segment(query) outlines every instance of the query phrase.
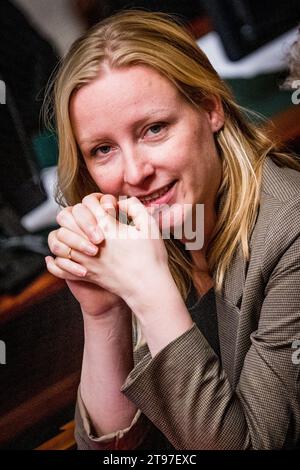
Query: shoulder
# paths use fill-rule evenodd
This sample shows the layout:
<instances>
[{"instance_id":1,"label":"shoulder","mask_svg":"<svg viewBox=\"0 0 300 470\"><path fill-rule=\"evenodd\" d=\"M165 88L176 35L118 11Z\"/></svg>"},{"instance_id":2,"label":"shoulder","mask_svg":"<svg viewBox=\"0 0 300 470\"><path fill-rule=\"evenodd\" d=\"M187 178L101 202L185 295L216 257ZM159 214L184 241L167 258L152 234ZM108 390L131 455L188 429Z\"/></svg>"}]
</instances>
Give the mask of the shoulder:
<instances>
[{"instance_id":1,"label":"shoulder","mask_svg":"<svg viewBox=\"0 0 300 470\"><path fill-rule=\"evenodd\" d=\"M282 235L288 235L291 229L291 235L296 232L300 233L300 203L300 172L286 167L278 167L269 157L264 164L261 193L260 211L265 214L268 225L268 231L272 230Z\"/></svg>"},{"instance_id":2,"label":"shoulder","mask_svg":"<svg viewBox=\"0 0 300 470\"><path fill-rule=\"evenodd\" d=\"M268 196L275 201L280 202L285 202L295 198L300 197L300 172L287 167L279 167L269 156L264 163L262 183L262 194Z\"/></svg>"},{"instance_id":3,"label":"shoulder","mask_svg":"<svg viewBox=\"0 0 300 470\"><path fill-rule=\"evenodd\" d=\"M254 231L263 243L264 249L262 255L262 263L266 262L268 266L274 265L288 248L300 237L300 172L286 167L278 167L269 157L264 164L261 194L260 208L256 226Z\"/></svg>"}]
</instances>

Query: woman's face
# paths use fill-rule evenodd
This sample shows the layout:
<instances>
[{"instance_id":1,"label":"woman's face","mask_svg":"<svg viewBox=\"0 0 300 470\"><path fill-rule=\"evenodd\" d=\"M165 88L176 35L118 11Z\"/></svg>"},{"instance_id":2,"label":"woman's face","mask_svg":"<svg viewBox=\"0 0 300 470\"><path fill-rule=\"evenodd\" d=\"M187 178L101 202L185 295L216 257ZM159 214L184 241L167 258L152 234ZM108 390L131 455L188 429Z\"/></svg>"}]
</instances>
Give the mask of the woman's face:
<instances>
[{"instance_id":1,"label":"woman's face","mask_svg":"<svg viewBox=\"0 0 300 470\"><path fill-rule=\"evenodd\" d=\"M148 207L154 204L180 205L200 203L205 204L205 212L213 207L216 193L220 183L221 167L214 141L213 134L223 126L222 107L216 98L206 99L205 108L198 110L186 101L169 80L150 67L138 65L114 70L108 69L97 79L78 90L71 100L70 110L72 124L77 141L89 172L101 192L118 196L136 196Z\"/></svg>"}]
</instances>

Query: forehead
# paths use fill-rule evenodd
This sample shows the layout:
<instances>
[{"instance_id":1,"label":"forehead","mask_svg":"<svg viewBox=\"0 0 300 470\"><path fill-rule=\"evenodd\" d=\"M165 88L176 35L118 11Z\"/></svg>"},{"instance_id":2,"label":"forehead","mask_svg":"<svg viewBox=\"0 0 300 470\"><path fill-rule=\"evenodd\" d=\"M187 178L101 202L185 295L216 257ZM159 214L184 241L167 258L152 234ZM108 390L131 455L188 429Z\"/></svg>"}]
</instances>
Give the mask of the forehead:
<instances>
[{"instance_id":1,"label":"forehead","mask_svg":"<svg viewBox=\"0 0 300 470\"><path fill-rule=\"evenodd\" d=\"M106 119L126 117L129 119L135 116L139 113L147 112L159 108L173 108L179 105L183 100L177 88L164 76L152 68L145 66L133 66L129 67L102 71L96 79L78 90L71 99L70 106L71 119L76 123L87 120L90 122L97 116L105 116Z\"/></svg>"}]
</instances>

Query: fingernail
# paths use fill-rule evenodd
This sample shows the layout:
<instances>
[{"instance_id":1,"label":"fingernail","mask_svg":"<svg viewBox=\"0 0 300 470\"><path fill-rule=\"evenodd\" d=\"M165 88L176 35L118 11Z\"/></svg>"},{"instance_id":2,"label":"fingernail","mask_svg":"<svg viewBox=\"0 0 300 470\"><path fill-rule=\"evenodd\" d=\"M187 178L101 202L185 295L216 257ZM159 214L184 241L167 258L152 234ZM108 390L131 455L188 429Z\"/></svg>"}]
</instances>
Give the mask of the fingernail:
<instances>
[{"instance_id":1,"label":"fingernail","mask_svg":"<svg viewBox=\"0 0 300 470\"><path fill-rule=\"evenodd\" d=\"M98 248L93 245L86 245L84 248L84 252L89 255L94 255L98 252Z\"/></svg>"},{"instance_id":2,"label":"fingernail","mask_svg":"<svg viewBox=\"0 0 300 470\"><path fill-rule=\"evenodd\" d=\"M110 215L115 217L116 215L116 210L114 206L109 204L107 205L103 204L103 207L106 212Z\"/></svg>"},{"instance_id":3,"label":"fingernail","mask_svg":"<svg viewBox=\"0 0 300 470\"><path fill-rule=\"evenodd\" d=\"M96 229L91 233L93 242L98 243L102 240L102 233L99 232L98 229Z\"/></svg>"},{"instance_id":4,"label":"fingernail","mask_svg":"<svg viewBox=\"0 0 300 470\"><path fill-rule=\"evenodd\" d=\"M76 268L76 272L78 276L83 277L85 276L87 272L85 268L77 266L79 267Z\"/></svg>"}]
</instances>

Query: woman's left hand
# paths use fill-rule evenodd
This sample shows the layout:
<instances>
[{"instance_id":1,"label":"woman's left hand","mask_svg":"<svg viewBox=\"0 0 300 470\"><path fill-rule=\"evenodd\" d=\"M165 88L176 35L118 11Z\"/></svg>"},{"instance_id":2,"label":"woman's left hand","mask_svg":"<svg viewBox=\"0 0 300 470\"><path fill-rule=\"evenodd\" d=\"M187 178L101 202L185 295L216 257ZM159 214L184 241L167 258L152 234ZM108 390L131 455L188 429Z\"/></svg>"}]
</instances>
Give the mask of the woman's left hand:
<instances>
[{"instance_id":1,"label":"woman's left hand","mask_svg":"<svg viewBox=\"0 0 300 470\"><path fill-rule=\"evenodd\" d=\"M137 198L133 197L119 201L118 207L124 216L132 220L133 225L127 225L118 220L101 207L97 194L92 194L82 202L94 215L106 239L99 246L99 251L97 255L92 257L78 252L72 256L73 260L87 269L85 279L98 285L121 297L126 302L142 295L147 288L151 289L152 284L157 287L157 280L161 273L169 275L168 260L167 252L160 234L157 223L154 218Z\"/></svg>"}]
</instances>

